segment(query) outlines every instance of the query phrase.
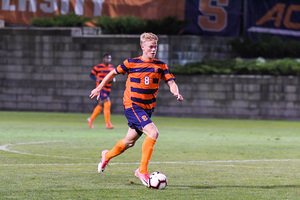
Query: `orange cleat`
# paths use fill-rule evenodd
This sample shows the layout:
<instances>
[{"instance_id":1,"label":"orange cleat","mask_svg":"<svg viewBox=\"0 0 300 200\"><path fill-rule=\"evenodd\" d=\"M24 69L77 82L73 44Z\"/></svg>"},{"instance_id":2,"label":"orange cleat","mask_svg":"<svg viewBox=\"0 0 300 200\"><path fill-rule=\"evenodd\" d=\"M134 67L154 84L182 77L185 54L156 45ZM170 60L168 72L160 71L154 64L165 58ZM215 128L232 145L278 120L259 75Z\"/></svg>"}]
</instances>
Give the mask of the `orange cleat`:
<instances>
[{"instance_id":1,"label":"orange cleat","mask_svg":"<svg viewBox=\"0 0 300 200\"><path fill-rule=\"evenodd\" d=\"M109 129L113 129L114 128L112 124L106 124L106 128Z\"/></svg>"},{"instance_id":2,"label":"orange cleat","mask_svg":"<svg viewBox=\"0 0 300 200\"><path fill-rule=\"evenodd\" d=\"M148 173L144 174L141 174L139 171L139 167L135 172L135 176L140 179L143 184L147 187L149 187L149 174Z\"/></svg>"},{"instance_id":3,"label":"orange cleat","mask_svg":"<svg viewBox=\"0 0 300 200\"><path fill-rule=\"evenodd\" d=\"M90 128L93 129L93 120L92 122L90 118L88 118L87 121L89 125Z\"/></svg>"}]
</instances>

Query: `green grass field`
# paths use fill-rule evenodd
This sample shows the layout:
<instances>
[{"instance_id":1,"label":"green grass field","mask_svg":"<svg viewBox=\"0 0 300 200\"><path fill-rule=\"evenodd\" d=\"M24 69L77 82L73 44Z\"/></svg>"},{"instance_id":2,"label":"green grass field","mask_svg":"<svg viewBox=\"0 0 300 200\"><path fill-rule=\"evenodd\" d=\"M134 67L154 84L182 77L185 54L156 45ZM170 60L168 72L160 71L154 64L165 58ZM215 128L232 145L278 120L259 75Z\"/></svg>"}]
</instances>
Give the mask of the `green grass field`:
<instances>
[{"instance_id":1,"label":"green grass field","mask_svg":"<svg viewBox=\"0 0 300 200\"><path fill-rule=\"evenodd\" d=\"M109 165L103 174L97 174L97 165L100 160L99 156L102 150L112 148L118 140L123 138L128 128L125 117L121 115L112 115L112 122L115 127L112 131L105 129L103 115L98 116L94 123L94 129L89 129L86 120L89 114L14 112L0 112L0 199L182 199L186 200L195 199L237 199L241 200L252 199L288 200L300 199L300 121L236 120L206 119L152 117L160 132L149 166L149 172L158 171L165 173L168 178L168 187L164 190L152 190L143 186L139 179L134 176L134 171L138 168L141 155L141 146L145 135L140 139L133 148L129 149L123 154L111 160Z\"/></svg>"}]
</instances>

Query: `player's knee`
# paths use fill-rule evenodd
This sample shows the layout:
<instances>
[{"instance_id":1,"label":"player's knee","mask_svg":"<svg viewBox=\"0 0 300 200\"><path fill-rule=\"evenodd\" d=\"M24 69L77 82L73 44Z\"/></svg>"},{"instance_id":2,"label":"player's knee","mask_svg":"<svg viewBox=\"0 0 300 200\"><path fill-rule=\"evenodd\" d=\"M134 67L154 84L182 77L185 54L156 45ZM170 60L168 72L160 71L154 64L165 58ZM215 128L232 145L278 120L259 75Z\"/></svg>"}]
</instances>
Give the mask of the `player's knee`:
<instances>
[{"instance_id":1,"label":"player's knee","mask_svg":"<svg viewBox=\"0 0 300 200\"><path fill-rule=\"evenodd\" d=\"M135 145L135 141L133 140L129 141L124 142L124 143L126 147L126 148L130 148L134 146Z\"/></svg>"},{"instance_id":2,"label":"player's knee","mask_svg":"<svg viewBox=\"0 0 300 200\"><path fill-rule=\"evenodd\" d=\"M156 129L155 131L152 131L148 136L154 139L157 139L159 135L159 133Z\"/></svg>"},{"instance_id":3,"label":"player's knee","mask_svg":"<svg viewBox=\"0 0 300 200\"><path fill-rule=\"evenodd\" d=\"M155 125L153 123L149 123L151 124L146 125L143 130L144 133L149 137L155 139L157 139L159 135L159 132Z\"/></svg>"},{"instance_id":4,"label":"player's knee","mask_svg":"<svg viewBox=\"0 0 300 200\"><path fill-rule=\"evenodd\" d=\"M98 103L99 106L104 107L104 105L103 101L100 100Z\"/></svg>"}]
</instances>

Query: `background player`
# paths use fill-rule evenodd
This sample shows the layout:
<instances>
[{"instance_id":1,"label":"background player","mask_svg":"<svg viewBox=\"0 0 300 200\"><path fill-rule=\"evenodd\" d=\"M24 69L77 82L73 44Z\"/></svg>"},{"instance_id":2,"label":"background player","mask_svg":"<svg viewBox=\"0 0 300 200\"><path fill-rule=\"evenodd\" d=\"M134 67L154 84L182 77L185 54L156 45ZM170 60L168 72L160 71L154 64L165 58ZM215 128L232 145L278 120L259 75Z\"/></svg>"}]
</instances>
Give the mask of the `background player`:
<instances>
[{"instance_id":1,"label":"background player","mask_svg":"<svg viewBox=\"0 0 300 200\"><path fill-rule=\"evenodd\" d=\"M180 94L174 77L169 70L168 66L163 62L154 58L157 50L158 37L152 33L143 33L140 37L140 44L143 52L142 56L126 60L114 70L112 71L106 76L98 87L91 91L90 97L93 98L97 96L98 99L105 85L109 82L118 74L123 74L128 73L123 101L125 110L125 115L128 121L129 128L127 134L124 139L121 139L110 151L106 150L102 151L102 156L101 161L98 166L98 172L101 173L103 172L110 159L122 153L127 149L133 146L143 133L147 136L146 137L142 146L142 156L140 166L135 172L135 174L142 182L147 187L149 178L148 169L148 165L159 133L157 128L151 120L151 115L154 110L156 101L156 95L159 87L159 83L161 79L165 81L170 88L170 91L178 101L182 101L183 98Z\"/></svg>"},{"instance_id":2,"label":"background player","mask_svg":"<svg viewBox=\"0 0 300 200\"><path fill-rule=\"evenodd\" d=\"M102 90L101 91L99 100L98 104L94 109L92 115L87 119L90 128L93 128L93 123L94 119L98 116L103 108L103 112L106 124L106 128L111 129L113 129L113 126L110 121L110 116L111 102L109 98L109 96L111 89L111 82L108 82L108 83L104 85ZM113 70L114 70L114 65L110 64L111 60L111 55L106 53L103 57L103 62L95 66L94 67L90 74L91 78L96 81L96 87L101 83L106 75Z\"/></svg>"}]
</instances>

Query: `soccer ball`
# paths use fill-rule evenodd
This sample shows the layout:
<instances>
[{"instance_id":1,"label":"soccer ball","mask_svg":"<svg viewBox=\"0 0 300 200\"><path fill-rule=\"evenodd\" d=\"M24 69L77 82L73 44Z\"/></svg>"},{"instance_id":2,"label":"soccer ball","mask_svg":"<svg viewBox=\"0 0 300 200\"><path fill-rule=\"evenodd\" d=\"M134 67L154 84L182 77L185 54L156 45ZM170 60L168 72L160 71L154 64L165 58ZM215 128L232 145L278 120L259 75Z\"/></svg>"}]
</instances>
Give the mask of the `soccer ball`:
<instances>
[{"instance_id":1,"label":"soccer ball","mask_svg":"<svg viewBox=\"0 0 300 200\"><path fill-rule=\"evenodd\" d=\"M167 178L163 173L159 172L154 172L150 174L149 179L149 188L154 189L164 189L167 185Z\"/></svg>"}]
</instances>

